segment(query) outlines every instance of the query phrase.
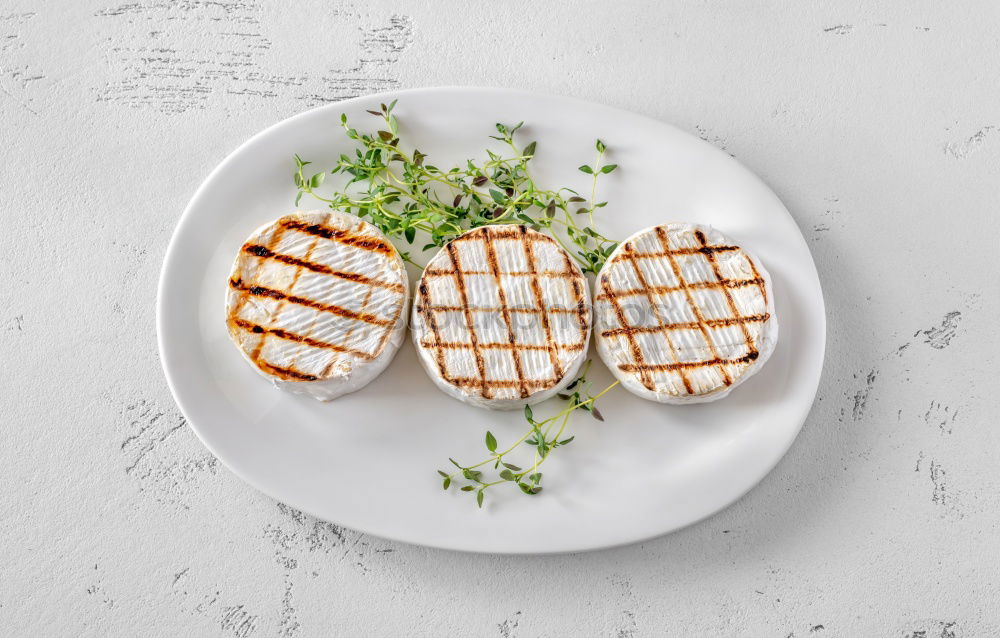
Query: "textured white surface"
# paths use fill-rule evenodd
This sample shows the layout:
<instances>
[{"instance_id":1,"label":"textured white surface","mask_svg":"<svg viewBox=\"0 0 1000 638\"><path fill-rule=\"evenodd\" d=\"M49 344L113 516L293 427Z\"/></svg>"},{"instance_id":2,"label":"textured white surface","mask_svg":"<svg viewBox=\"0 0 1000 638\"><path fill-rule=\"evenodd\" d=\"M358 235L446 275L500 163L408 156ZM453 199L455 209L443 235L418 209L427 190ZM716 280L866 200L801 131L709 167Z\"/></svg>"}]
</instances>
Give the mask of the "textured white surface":
<instances>
[{"instance_id":1,"label":"textured white surface","mask_svg":"<svg viewBox=\"0 0 1000 638\"><path fill-rule=\"evenodd\" d=\"M1000 274L986 252L1000 244L995 206L1000 196L1000 101L994 80L1000 57L995 31L1000 5L982 0L957 8L924 1L874 9L840 3L759 2L745 5L617 2L472 4L398 2L269 4L262 1L8 2L0 10L0 121L5 159L0 181L5 244L0 295L0 395L3 569L0 616L11 635L202 635L243 636L390 635L558 636L562 635L991 636L1000 632L1000 475L997 471L996 327ZM708 521L657 541L600 553L540 558L469 556L393 544L314 521L257 494L216 464L176 412L158 367L153 321L156 278L169 235L193 190L226 153L259 129L310 106L371 91L436 84L495 84L567 94L637 110L699 134L757 171L783 199L810 240L825 288L829 322L828 362L817 403L797 442L775 471L742 501Z\"/></svg>"}]
</instances>

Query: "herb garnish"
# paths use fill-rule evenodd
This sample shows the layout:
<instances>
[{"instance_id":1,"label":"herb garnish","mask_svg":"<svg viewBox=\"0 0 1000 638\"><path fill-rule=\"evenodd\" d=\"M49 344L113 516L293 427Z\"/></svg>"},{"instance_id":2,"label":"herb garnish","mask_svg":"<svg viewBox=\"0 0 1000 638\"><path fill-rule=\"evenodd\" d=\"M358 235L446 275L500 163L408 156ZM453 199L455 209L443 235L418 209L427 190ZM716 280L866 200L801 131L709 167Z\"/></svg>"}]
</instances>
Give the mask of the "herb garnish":
<instances>
[{"instance_id":1,"label":"herb garnish","mask_svg":"<svg viewBox=\"0 0 1000 638\"><path fill-rule=\"evenodd\" d=\"M595 395L591 395L586 376L592 360L587 360L580 375L567 387L567 391L573 390L572 394L557 395L566 402L566 406L558 413L542 420L535 419L531 406L524 405L524 417L531 428L507 449L498 450L498 441L489 430L485 436L485 446L490 455L487 459L466 467L449 457L451 462L458 470L450 473L438 470L443 479L442 486L446 491L452 485L453 479L460 477L468 482L458 489L465 492L473 492L478 506L482 507L486 490L490 487L508 482L518 487L523 494L534 495L542 491L540 466L547 460L554 449L569 444L575 437L561 438L568 424L571 414L577 409L589 412L595 418L603 422L603 416L596 407L596 400L607 393L621 382L617 381ZM505 460L510 453L519 448L522 444L534 447L534 459L530 468L524 469ZM484 477L483 471L476 469L493 463L493 470L500 470L495 479Z\"/></svg>"},{"instance_id":2,"label":"herb garnish","mask_svg":"<svg viewBox=\"0 0 1000 638\"><path fill-rule=\"evenodd\" d=\"M560 227L569 239L570 246L554 232L549 232L580 264L582 271L596 274L618 244L592 228L594 212L608 203L595 201L597 177L616 170L617 164L601 164L607 146L600 140L596 141L597 159L594 165L580 165L579 170L593 176L590 204L574 190L564 187L554 191L538 187L527 168L536 151L537 141L520 148L513 138L524 122L512 126L495 124L498 135L489 136L509 146L509 153L501 154L487 149L488 161L478 163L473 160L447 170L427 163L427 155L416 149L409 152L400 146L399 122L393 112L396 101L368 113L381 118L384 128L373 134L361 132L350 125L346 114L341 115L341 124L347 136L361 145L352 155L341 154L337 164L328 174L343 173L350 176L346 186L327 197L317 192L328 173L322 172L307 174L306 169L311 163L295 156L294 182L298 190L296 206L305 193L336 208L368 219L389 236L402 238L411 245L419 233L429 239L420 252L440 246L469 229L489 224L522 223L535 229ZM588 225L580 225L576 220L579 214L587 214ZM400 252L404 260L419 266L408 252Z\"/></svg>"},{"instance_id":3,"label":"herb garnish","mask_svg":"<svg viewBox=\"0 0 1000 638\"><path fill-rule=\"evenodd\" d=\"M419 234L428 241L419 252L441 246L469 229L489 224L522 223L536 230L545 229L579 264L583 272L596 274L619 244L593 229L594 213L608 203L596 201L598 177L615 171L618 164L603 164L607 148L603 140L595 140L596 159L593 165L581 165L578 170L592 176L589 201L567 186L554 191L540 188L530 174L528 166L536 152L537 141L519 147L514 138L524 122L512 126L496 123L497 136L489 136L510 148L503 154L486 149L488 161L467 160L463 165L446 170L427 163L427 155L416 149L408 151L400 146L399 121L393 113L397 100L367 112L381 119L385 127L374 134L361 132L349 124L346 114L341 114L341 125L347 137L361 144L352 155L342 153L331 171L306 174L308 162L295 155L296 207L305 194L334 208L368 219L388 236L400 238L412 245ZM524 416L531 428L509 447L499 451L497 438L488 430L484 439L490 458L466 467L449 458L458 470L450 473L439 470L446 491L457 477L468 482L459 489L473 494L481 508L488 488L508 481L530 496L542 492L540 467L555 449L569 444L575 437L562 438L573 412L580 409L603 421L595 401L618 385L617 381L593 396L587 383L588 360L577 378L558 397L567 403L559 413L537 421L530 406L524 405ZM504 459L523 444L534 448L534 461L526 470ZM317 192L327 176L340 173L350 176L344 187L326 196ZM484 479L483 467L491 463L499 471L495 480ZM409 252L400 252L404 260L420 268ZM552 230L562 229L569 243ZM576 222L585 214L586 225Z\"/></svg>"}]
</instances>

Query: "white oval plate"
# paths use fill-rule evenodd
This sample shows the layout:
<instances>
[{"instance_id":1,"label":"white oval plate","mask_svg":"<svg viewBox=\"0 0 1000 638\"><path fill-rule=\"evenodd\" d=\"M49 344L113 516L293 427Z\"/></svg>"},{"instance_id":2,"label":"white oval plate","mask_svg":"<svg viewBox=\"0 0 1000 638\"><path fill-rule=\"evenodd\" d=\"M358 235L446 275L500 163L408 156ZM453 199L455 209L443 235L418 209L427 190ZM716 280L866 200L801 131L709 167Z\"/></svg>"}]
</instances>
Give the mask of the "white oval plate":
<instances>
[{"instance_id":1,"label":"white oval plate","mask_svg":"<svg viewBox=\"0 0 1000 638\"><path fill-rule=\"evenodd\" d=\"M670 532L712 515L740 498L771 470L793 442L812 404L820 377L825 345L824 305L816 269L800 231L776 195L738 162L709 144L658 121L613 108L571 99L506 90L438 87L347 100L300 114L259 133L225 159L197 191L174 233L162 271L158 302L159 347L164 370L178 405L201 440L231 470L262 492L322 519L387 538L448 549L500 553L540 553L590 550L639 541ZM439 167L482 156L495 122L526 122L520 141L538 140L534 174L544 187L570 186L589 193L589 177L575 168L593 161L594 138L604 139L619 170L601 180L599 199L611 202L597 214L604 234L620 238L653 224L679 220L712 224L757 254L772 274L781 332L778 348L763 370L720 402L680 407L654 404L618 388L600 401L607 422L599 423L582 412L573 416L573 444L557 451L545 464L544 493L529 498L507 484L491 488L484 509L478 510L470 494L443 490L436 469L448 469L448 456L470 463L485 458L484 432L491 429L503 446L525 431L520 413L496 413L467 406L437 391L418 364L409 339L385 373L362 390L327 404L274 389L248 366L228 338L224 320L225 284L233 257L254 228L294 209L293 153L313 161L317 170L332 167L340 152L353 152L339 125L342 112L358 127L374 131L379 121L364 111L396 98L404 144L416 145ZM594 392L606 386L612 377L595 359ZM535 407L536 416L555 412L559 400Z\"/></svg>"}]
</instances>

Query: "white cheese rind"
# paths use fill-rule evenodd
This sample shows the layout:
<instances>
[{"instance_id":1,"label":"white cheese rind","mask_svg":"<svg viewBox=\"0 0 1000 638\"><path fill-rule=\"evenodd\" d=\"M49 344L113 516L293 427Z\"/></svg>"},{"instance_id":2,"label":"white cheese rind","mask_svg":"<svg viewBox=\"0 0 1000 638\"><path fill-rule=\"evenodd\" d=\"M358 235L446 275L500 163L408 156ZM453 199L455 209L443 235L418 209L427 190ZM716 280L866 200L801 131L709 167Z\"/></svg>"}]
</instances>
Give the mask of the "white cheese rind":
<instances>
[{"instance_id":1,"label":"white cheese rind","mask_svg":"<svg viewBox=\"0 0 1000 638\"><path fill-rule=\"evenodd\" d=\"M644 229L627 238L609 258L595 281L595 330L598 354L626 389L643 398L664 403L679 404L708 402L723 398L758 371L766 363L777 343L778 331L771 277L758 259L709 226L678 223ZM670 248L671 256L654 256L665 253L664 246ZM728 284L719 284L720 275Z\"/></svg>"},{"instance_id":2,"label":"white cheese rind","mask_svg":"<svg viewBox=\"0 0 1000 638\"><path fill-rule=\"evenodd\" d=\"M412 314L413 339L420 362L436 386L449 396L478 407L501 410L521 408L550 398L565 388L575 378L587 354L592 321L588 286L581 272L566 252L550 237L518 225L497 225L475 229L455 239L430 260L416 289Z\"/></svg>"},{"instance_id":3,"label":"white cheese rind","mask_svg":"<svg viewBox=\"0 0 1000 638\"><path fill-rule=\"evenodd\" d=\"M337 211L294 212L257 229L242 246L233 266L226 297L228 333L246 360L259 374L281 389L328 401L366 386L388 366L404 340L407 313L408 281L403 261L395 249L378 229L358 217Z\"/></svg>"}]
</instances>

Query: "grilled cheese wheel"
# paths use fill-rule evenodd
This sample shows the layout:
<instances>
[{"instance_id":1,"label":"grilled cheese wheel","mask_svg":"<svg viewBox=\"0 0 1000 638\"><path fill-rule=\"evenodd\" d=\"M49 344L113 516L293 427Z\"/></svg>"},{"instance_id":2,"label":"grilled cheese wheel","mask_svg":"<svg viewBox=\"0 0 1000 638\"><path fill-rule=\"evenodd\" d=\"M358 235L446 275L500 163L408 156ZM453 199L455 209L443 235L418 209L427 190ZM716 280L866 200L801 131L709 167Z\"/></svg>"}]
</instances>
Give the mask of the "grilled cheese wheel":
<instances>
[{"instance_id":1,"label":"grilled cheese wheel","mask_svg":"<svg viewBox=\"0 0 1000 638\"><path fill-rule=\"evenodd\" d=\"M361 388L380 374L395 355L404 338L408 286L407 275L399 253L377 228L355 216L336 211L296 212L258 228L242 246L233 266L226 299L228 332L242 354L257 372L281 388L327 401Z\"/></svg>"},{"instance_id":2,"label":"grilled cheese wheel","mask_svg":"<svg viewBox=\"0 0 1000 638\"><path fill-rule=\"evenodd\" d=\"M550 398L573 380L585 358L592 323L586 279L567 253L550 237L519 225L496 225L472 229L450 242L428 264L417 287L413 312L413 337L421 363L436 385L447 394L472 405L495 409L513 409Z\"/></svg>"},{"instance_id":3,"label":"grilled cheese wheel","mask_svg":"<svg viewBox=\"0 0 1000 638\"><path fill-rule=\"evenodd\" d=\"M712 227L687 224L669 224L640 231L623 242L610 256L595 282L595 326L598 354L624 387L641 397L665 403L696 403L720 399L759 370L775 348L778 332L770 277L759 261Z\"/></svg>"}]
</instances>

